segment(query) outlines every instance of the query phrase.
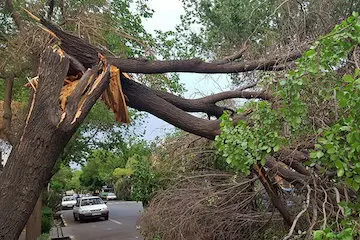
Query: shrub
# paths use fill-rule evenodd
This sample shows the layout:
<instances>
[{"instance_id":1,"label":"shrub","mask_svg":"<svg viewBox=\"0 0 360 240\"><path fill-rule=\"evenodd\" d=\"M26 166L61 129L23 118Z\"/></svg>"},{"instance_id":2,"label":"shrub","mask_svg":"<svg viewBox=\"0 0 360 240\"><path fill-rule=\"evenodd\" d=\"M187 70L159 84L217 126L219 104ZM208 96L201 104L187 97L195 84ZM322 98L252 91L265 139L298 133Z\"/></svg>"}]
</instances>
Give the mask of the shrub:
<instances>
[{"instance_id":1,"label":"shrub","mask_svg":"<svg viewBox=\"0 0 360 240\"><path fill-rule=\"evenodd\" d=\"M44 233L40 235L37 239L38 240L46 240L50 239L50 237L49 233Z\"/></svg>"},{"instance_id":2,"label":"shrub","mask_svg":"<svg viewBox=\"0 0 360 240\"><path fill-rule=\"evenodd\" d=\"M116 182L115 187L115 191L118 199L127 201L130 200L131 200L131 179L128 177L123 177Z\"/></svg>"},{"instance_id":3,"label":"shrub","mask_svg":"<svg viewBox=\"0 0 360 240\"><path fill-rule=\"evenodd\" d=\"M54 212L58 211L61 203L62 198L61 193L53 191L47 192L49 191L44 191L43 194L43 205L46 206L47 206Z\"/></svg>"},{"instance_id":4,"label":"shrub","mask_svg":"<svg viewBox=\"0 0 360 240\"><path fill-rule=\"evenodd\" d=\"M41 226L41 232L44 233L49 233L53 223L53 219L52 212L51 208L50 208L46 206L42 208Z\"/></svg>"}]
</instances>

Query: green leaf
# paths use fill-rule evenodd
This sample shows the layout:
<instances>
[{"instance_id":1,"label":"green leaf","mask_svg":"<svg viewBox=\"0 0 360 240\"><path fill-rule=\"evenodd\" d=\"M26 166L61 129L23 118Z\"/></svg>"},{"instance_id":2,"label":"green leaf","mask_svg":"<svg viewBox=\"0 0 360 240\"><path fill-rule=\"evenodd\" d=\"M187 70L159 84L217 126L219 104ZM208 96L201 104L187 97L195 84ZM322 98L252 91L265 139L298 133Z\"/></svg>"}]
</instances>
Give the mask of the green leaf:
<instances>
[{"instance_id":1,"label":"green leaf","mask_svg":"<svg viewBox=\"0 0 360 240\"><path fill-rule=\"evenodd\" d=\"M274 152L278 152L280 148L279 144L278 146L277 144L273 149Z\"/></svg>"},{"instance_id":2,"label":"green leaf","mask_svg":"<svg viewBox=\"0 0 360 240\"><path fill-rule=\"evenodd\" d=\"M264 166L265 166L266 162L266 158L262 158L261 161L261 165Z\"/></svg>"},{"instance_id":3,"label":"green leaf","mask_svg":"<svg viewBox=\"0 0 360 240\"><path fill-rule=\"evenodd\" d=\"M322 240L325 235L325 232L322 230L317 230L313 232L313 239L316 240Z\"/></svg>"},{"instance_id":4,"label":"green leaf","mask_svg":"<svg viewBox=\"0 0 360 240\"><path fill-rule=\"evenodd\" d=\"M327 148L327 153L329 154L333 154L337 151L336 150L332 145L328 150Z\"/></svg>"},{"instance_id":5,"label":"green leaf","mask_svg":"<svg viewBox=\"0 0 360 240\"><path fill-rule=\"evenodd\" d=\"M281 86L283 86L287 84L287 81L285 80L281 80L280 83Z\"/></svg>"},{"instance_id":6,"label":"green leaf","mask_svg":"<svg viewBox=\"0 0 360 240\"><path fill-rule=\"evenodd\" d=\"M322 151L317 151L316 154L317 159L318 158L320 158L325 155L324 154Z\"/></svg>"},{"instance_id":7,"label":"green leaf","mask_svg":"<svg viewBox=\"0 0 360 240\"><path fill-rule=\"evenodd\" d=\"M317 156L316 152L311 152L310 154L310 158L314 159L314 158L318 157Z\"/></svg>"},{"instance_id":8,"label":"green leaf","mask_svg":"<svg viewBox=\"0 0 360 240\"><path fill-rule=\"evenodd\" d=\"M348 83L350 83L354 81L354 79L351 75L347 74L345 74L343 78L344 81Z\"/></svg>"},{"instance_id":9,"label":"green leaf","mask_svg":"<svg viewBox=\"0 0 360 240\"><path fill-rule=\"evenodd\" d=\"M351 131L351 127L349 126L343 126L339 128L341 129L339 130L344 131Z\"/></svg>"},{"instance_id":10,"label":"green leaf","mask_svg":"<svg viewBox=\"0 0 360 240\"><path fill-rule=\"evenodd\" d=\"M354 78L358 77L360 72L360 69L356 68L354 72Z\"/></svg>"},{"instance_id":11,"label":"green leaf","mask_svg":"<svg viewBox=\"0 0 360 240\"><path fill-rule=\"evenodd\" d=\"M337 175L338 177L342 177L344 174L344 170L345 169L341 168L337 170Z\"/></svg>"},{"instance_id":12,"label":"green leaf","mask_svg":"<svg viewBox=\"0 0 360 240\"><path fill-rule=\"evenodd\" d=\"M355 175L354 177L354 181L357 183L360 183L360 176L359 175Z\"/></svg>"}]
</instances>

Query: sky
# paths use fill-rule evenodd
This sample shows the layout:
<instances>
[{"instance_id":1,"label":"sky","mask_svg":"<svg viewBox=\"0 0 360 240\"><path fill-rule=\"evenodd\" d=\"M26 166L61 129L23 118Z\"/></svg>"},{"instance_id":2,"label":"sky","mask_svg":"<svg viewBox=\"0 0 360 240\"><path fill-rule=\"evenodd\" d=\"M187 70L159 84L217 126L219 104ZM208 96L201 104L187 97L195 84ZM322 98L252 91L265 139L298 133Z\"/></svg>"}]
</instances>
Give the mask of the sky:
<instances>
[{"instance_id":1,"label":"sky","mask_svg":"<svg viewBox=\"0 0 360 240\"><path fill-rule=\"evenodd\" d=\"M175 26L180 23L180 15L184 13L182 4L180 0L153 0L149 2L149 7L155 10L153 17L150 19L144 19L143 22L145 29L150 33L154 33L154 30L160 30L164 31L175 30ZM190 98L195 98L226 90L228 90L230 86L230 80L225 74L214 74L210 75L189 73L180 73L180 82L184 84L186 91L183 97ZM147 140L152 140L158 137L162 137L175 128L158 118L149 114L146 126L144 126L147 130L144 138Z\"/></svg>"}]
</instances>

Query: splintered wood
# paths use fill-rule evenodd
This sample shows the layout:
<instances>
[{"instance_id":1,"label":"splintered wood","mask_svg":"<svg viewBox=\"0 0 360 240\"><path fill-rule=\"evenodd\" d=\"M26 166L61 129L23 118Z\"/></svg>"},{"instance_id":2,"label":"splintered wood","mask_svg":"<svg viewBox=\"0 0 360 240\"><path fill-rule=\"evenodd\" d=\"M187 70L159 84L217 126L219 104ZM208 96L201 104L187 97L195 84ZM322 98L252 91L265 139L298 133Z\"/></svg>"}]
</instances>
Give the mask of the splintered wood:
<instances>
[{"instance_id":1,"label":"splintered wood","mask_svg":"<svg viewBox=\"0 0 360 240\"><path fill-rule=\"evenodd\" d=\"M116 121L123 123L129 123L130 121L127 107L124 94L123 93L120 79L120 75L123 74L127 77L129 76L125 73L121 73L119 69L114 66L110 66L110 82L108 87L102 95L102 99L104 102L114 113ZM73 76L68 76L64 81L64 86L63 86L59 97L60 103L60 107L62 111L61 119L58 125L65 119L66 113L66 106L68 99L72 94L81 80L82 73L77 74L79 75ZM79 102L77 111L75 115L72 123L74 123L81 114L82 106L87 96L91 94L97 86L103 75L107 71L103 71L94 81L92 76L90 77ZM30 82L25 85L25 86L33 88L35 94L38 83L38 76L28 81Z\"/></svg>"},{"instance_id":2,"label":"splintered wood","mask_svg":"<svg viewBox=\"0 0 360 240\"><path fill-rule=\"evenodd\" d=\"M61 90L60 97L61 107L62 111L66 111L65 110L67 99L72 93L76 87L80 80L76 80L70 81L67 79L69 78L65 79L65 83L68 83L62 87L62 92Z\"/></svg>"},{"instance_id":3,"label":"splintered wood","mask_svg":"<svg viewBox=\"0 0 360 240\"><path fill-rule=\"evenodd\" d=\"M110 69L111 77L110 81L109 86L105 91L102 96L102 98L105 103L108 107L112 109L115 115L115 119L119 122L125 123L129 123L130 122L124 94L123 95L122 88L120 78L120 70L116 67L111 65Z\"/></svg>"},{"instance_id":4,"label":"splintered wood","mask_svg":"<svg viewBox=\"0 0 360 240\"><path fill-rule=\"evenodd\" d=\"M116 121L123 123L129 123L130 121L124 94L123 95L120 79L120 73L119 69L114 66L110 66L110 82L108 87L102 95L102 99L107 106L114 112ZM65 84L62 90L60 95L61 109L65 114L65 110L67 99L72 93L80 81L79 79L70 76L65 80ZM95 80L91 87L88 91L86 95L90 95L97 86L99 82L103 76L99 76ZM78 118L81 113L82 104L85 98L83 97L79 103L78 110L74 118L73 123ZM65 117L65 115L62 116Z\"/></svg>"},{"instance_id":5,"label":"splintered wood","mask_svg":"<svg viewBox=\"0 0 360 240\"><path fill-rule=\"evenodd\" d=\"M110 70L110 82L108 87L102 95L102 99L107 106L114 112L116 121L123 123L129 123L130 121L124 94L123 93L120 78L121 74L130 79L126 73L121 73L117 67L111 65ZM81 80L81 76L85 72L79 71L76 76L69 76L65 79L63 88L59 97L62 113L59 125L66 118L66 106L68 99L72 94ZM83 92L77 108L77 111L72 123L74 123L81 113L83 104L87 96L89 96L96 88L100 82L105 72L103 68L103 72L92 82L93 78L91 76ZM24 86L32 87L35 95L38 82L38 76L28 81L30 82ZM57 45L53 45L53 51L58 53L62 60L65 56L65 52ZM52 36L56 40L60 41L60 38L52 31L46 27L41 26L42 29ZM29 11L23 8L26 13L37 22L44 24L41 19L37 17ZM106 59L102 54L98 53L99 59L107 69L108 65ZM29 117L30 116L31 112L30 110Z\"/></svg>"}]
</instances>

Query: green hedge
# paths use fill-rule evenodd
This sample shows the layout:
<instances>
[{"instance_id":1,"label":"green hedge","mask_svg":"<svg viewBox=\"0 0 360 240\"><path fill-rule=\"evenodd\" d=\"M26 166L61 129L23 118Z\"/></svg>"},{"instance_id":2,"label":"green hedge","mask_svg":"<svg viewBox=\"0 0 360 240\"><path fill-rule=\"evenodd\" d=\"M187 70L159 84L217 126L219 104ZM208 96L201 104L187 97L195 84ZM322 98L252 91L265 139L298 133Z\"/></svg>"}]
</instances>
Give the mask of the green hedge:
<instances>
[{"instance_id":1,"label":"green hedge","mask_svg":"<svg viewBox=\"0 0 360 240\"><path fill-rule=\"evenodd\" d=\"M42 208L41 228L41 232L44 233L49 233L51 228L53 224L53 222L52 209L46 206Z\"/></svg>"}]
</instances>

